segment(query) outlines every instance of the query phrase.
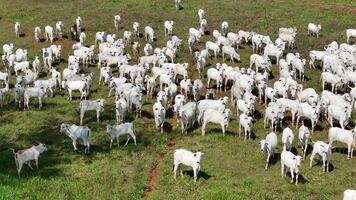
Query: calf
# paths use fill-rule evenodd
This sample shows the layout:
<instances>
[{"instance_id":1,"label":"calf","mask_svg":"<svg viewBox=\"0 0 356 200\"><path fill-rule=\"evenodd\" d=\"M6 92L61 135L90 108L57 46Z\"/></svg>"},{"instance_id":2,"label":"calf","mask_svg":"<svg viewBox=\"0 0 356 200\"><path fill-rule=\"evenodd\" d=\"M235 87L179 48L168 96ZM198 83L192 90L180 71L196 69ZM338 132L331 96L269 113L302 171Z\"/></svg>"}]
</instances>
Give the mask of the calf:
<instances>
[{"instance_id":1,"label":"calf","mask_svg":"<svg viewBox=\"0 0 356 200\"><path fill-rule=\"evenodd\" d=\"M290 181L293 182L294 180L294 172L296 175L296 179L295 183L297 186L300 170L302 157L294 155L292 152L283 150L281 154L281 169L282 179L286 174L287 170L285 170L285 167L287 167L290 169L291 175L292 180Z\"/></svg>"},{"instance_id":2,"label":"calf","mask_svg":"<svg viewBox=\"0 0 356 200\"><path fill-rule=\"evenodd\" d=\"M34 160L35 160L37 171L38 169L38 159L40 155L41 154L46 151L47 151L47 146L44 144L40 143L39 145L33 146L32 147L15 153L15 150L13 149L14 156L17 170L18 172L19 177L23 164L27 164L31 169L33 169L30 162Z\"/></svg>"},{"instance_id":3,"label":"calf","mask_svg":"<svg viewBox=\"0 0 356 200\"><path fill-rule=\"evenodd\" d=\"M84 124L83 123L83 120L85 112L88 111L96 111L97 118L97 122L99 123L100 113L104 111L104 106L105 100L103 99L98 99L94 101L90 100L82 100L80 103L80 108L79 106L80 112L80 125Z\"/></svg>"},{"instance_id":4,"label":"calf","mask_svg":"<svg viewBox=\"0 0 356 200\"><path fill-rule=\"evenodd\" d=\"M274 150L277 146L278 142L277 136L273 131L266 136L266 139L260 141L261 148L261 152L262 150L266 156L266 161L265 170L267 170L269 164L269 160L272 155L273 157L274 151Z\"/></svg>"},{"instance_id":5,"label":"calf","mask_svg":"<svg viewBox=\"0 0 356 200\"><path fill-rule=\"evenodd\" d=\"M176 149L174 152L173 158L174 160L174 179L176 179L177 170L178 170L180 164L181 164L192 167L193 168L194 178L194 182L196 182L198 173L201 169L201 157L205 154L201 152L198 152L194 153L184 149ZM180 170L180 173L182 177L183 175L182 170Z\"/></svg>"},{"instance_id":6,"label":"calf","mask_svg":"<svg viewBox=\"0 0 356 200\"><path fill-rule=\"evenodd\" d=\"M136 143L136 139L135 132L133 127L133 123L122 123L124 124L116 125L107 125L107 132L109 135L111 139L110 142L110 148L112 148L113 140L116 138L118 145L119 148L119 137L126 134L130 135L127 140L125 144L125 146L127 145L131 137L134 141L135 145L137 145Z\"/></svg>"},{"instance_id":7,"label":"calf","mask_svg":"<svg viewBox=\"0 0 356 200\"><path fill-rule=\"evenodd\" d=\"M90 144L91 130L86 126L78 126L74 124L71 125L63 123L60 126L60 133L64 133L65 134L72 139L73 142L72 142L74 149L74 151L77 151L76 142L79 139L81 139L86 147L84 152L87 153L89 153L90 148Z\"/></svg>"}]
</instances>

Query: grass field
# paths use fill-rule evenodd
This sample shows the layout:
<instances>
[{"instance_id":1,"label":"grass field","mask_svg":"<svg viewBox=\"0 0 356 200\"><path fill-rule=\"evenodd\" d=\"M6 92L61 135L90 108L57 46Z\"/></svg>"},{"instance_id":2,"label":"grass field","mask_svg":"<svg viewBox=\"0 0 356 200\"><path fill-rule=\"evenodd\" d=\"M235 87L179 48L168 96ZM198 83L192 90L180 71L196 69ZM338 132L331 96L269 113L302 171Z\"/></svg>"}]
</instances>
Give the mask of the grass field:
<instances>
[{"instance_id":1,"label":"grass field","mask_svg":"<svg viewBox=\"0 0 356 200\"><path fill-rule=\"evenodd\" d=\"M18 108L12 100L0 109L0 199L139 199L145 197L144 193L149 190L152 167L157 173L155 185L148 198L157 199L341 199L343 191L348 188L356 189L356 160L346 160L345 151L339 150L333 154L331 172L323 174L319 164L309 170L309 155L302 165L301 182L298 186L290 183L288 178L280 178L280 162L278 158L282 148L280 143L274 162L266 172L264 168L264 157L259 149L258 142L271 130L264 130L261 118L264 110L259 106L253 130L257 138L248 142L236 136L237 130L236 113L224 138L218 126L210 125L206 136L202 137L200 128L195 129L191 136L182 136L170 113L165 126L165 135L155 130L152 112L152 99L145 97L143 117L139 119L129 114L126 121L133 121L138 135L138 146L132 145L109 148L109 138L105 131L106 123L115 124L114 97L107 98L108 91L107 87L98 85L98 69L94 65L82 72L92 71L97 75L90 99L106 98L106 105L100 123L96 123L94 113L88 113L85 117L84 123L90 127L93 133L91 155L86 155L82 152L74 152L69 138L59 134L59 123L79 123L78 107L80 101L76 92L74 101L68 102L66 92L57 90L54 97L45 99L44 110L38 110L37 100L31 102L32 108L29 112ZM233 0L215 1L211 0L183 1L183 10L175 11L173 0L106 0L102 1L92 0L80 1L64 0L59 2L38 0L27 1L11 0L0 0L0 44L13 42L16 48L28 49L31 63L35 55L41 55L40 49L49 46L48 42L36 44L32 35L35 26L40 26L43 32L45 24L54 26L57 20L63 20L68 36L68 28L77 16L81 16L85 27L88 46L94 42L94 35L96 31L114 32L113 16L117 14L121 15L122 21L121 30L117 33L120 37L125 29L132 29L132 22L139 21L142 31L144 26L149 25L155 29L158 39L153 46L160 47L167 43L163 31L163 21L168 20L175 20L174 33L184 39L184 45L178 54L177 62L190 62L191 78L197 78L194 58L189 56L187 45L188 28L198 26L197 10L202 7L206 12L209 30L220 29L221 21L228 21L233 32L242 29L270 35L274 41L279 27L297 26L298 30L295 52L300 52L303 57L307 56L309 50L321 48L335 39L340 43L346 41L345 29L355 27L356 15L356 1L346 0L321 0L295 1L291 0L255 1ZM184 148L194 151L200 150L206 153L198 181L194 184L191 170L187 167L183 178L173 179L172 166L172 152L173 148ZM8 148L25 149L39 141L49 145L49 150L40 157L39 171L32 171L25 165L21 177L17 176L12 151ZM311 71L308 69L306 73L307 80L303 83L305 88L312 87L320 91L320 70ZM61 70L66 66L67 56L72 53L71 48L72 40L55 41L63 46L62 61L57 65ZM323 28L319 39L307 37L306 28L308 22L320 23ZM328 127L325 122L319 122L312 140L327 140ZM239 51L242 62L233 66L248 67L251 47L244 44ZM15 21L20 21L25 32L25 37L16 38L14 32ZM203 38L197 49L203 48L204 42L213 38L209 35ZM214 67L216 62L222 62L221 58L208 61L208 67ZM278 69L274 65L273 72L274 77L278 77ZM40 79L48 78L46 73L40 73ZM139 38L142 47L145 43L143 38ZM302 151L295 145L297 153ZM284 125L290 124L289 117ZM337 142L338 147L346 146ZM127 52L131 54L131 48L127 48ZM11 79L12 87L15 75Z\"/></svg>"}]
</instances>

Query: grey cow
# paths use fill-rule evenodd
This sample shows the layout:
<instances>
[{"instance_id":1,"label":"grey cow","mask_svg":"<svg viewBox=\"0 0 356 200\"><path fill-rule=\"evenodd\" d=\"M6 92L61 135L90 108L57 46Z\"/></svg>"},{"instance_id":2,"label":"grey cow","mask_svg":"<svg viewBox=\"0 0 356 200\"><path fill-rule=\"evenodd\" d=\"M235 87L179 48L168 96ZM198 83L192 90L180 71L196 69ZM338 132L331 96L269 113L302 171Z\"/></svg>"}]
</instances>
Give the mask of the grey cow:
<instances>
[{"instance_id":1,"label":"grey cow","mask_svg":"<svg viewBox=\"0 0 356 200\"><path fill-rule=\"evenodd\" d=\"M124 124L116 125L107 125L107 132L110 136L111 139L110 144L110 148L112 148L112 144L114 139L116 138L117 140L118 146L119 148L119 137L126 134L129 134L131 137L128 137L127 142L126 140L125 146L127 145L130 139L132 137L134 141L135 145L137 145L136 142L136 138L135 133L133 127L133 123L122 123Z\"/></svg>"},{"instance_id":2,"label":"grey cow","mask_svg":"<svg viewBox=\"0 0 356 200\"><path fill-rule=\"evenodd\" d=\"M79 139L83 140L84 145L86 146L85 153L89 153L90 148L90 144L91 130L86 126L78 126L74 124L70 125L68 124L62 123L60 127L60 133L64 133L74 141L72 143L75 151L77 150L76 143L77 139Z\"/></svg>"},{"instance_id":3,"label":"grey cow","mask_svg":"<svg viewBox=\"0 0 356 200\"><path fill-rule=\"evenodd\" d=\"M30 148L16 152L14 151L16 150L12 149L13 150L16 166L18 173L19 177L23 164L27 164L31 169L33 169L30 163L33 160L35 160L37 170L38 168L38 161L39 155L48 150L45 144L40 143L39 145L35 146L33 146Z\"/></svg>"},{"instance_id":4,"label":"grey cow","mask_svg":"<svg viewBox=\"0 0 356 200\"><path fill-rule=\"evenodd\" d=\"M30 98L38 98L39 102L39 109L43 108L42 107L42 103L45 97L47 97L47 89L42 87L40 88L28 87L30 88L25 88L24 95L24 110L26 106L28 110L29 108L29 104Z\"/></svg>"},{"instance_id":5,"label":"grey cow","mask_svg":"<svg viewBox=\"0 0 356 200\"><path fill-rule=\"evenodd\" d=\"M100 113L104 111L104 106L105 100L103 99L98 99L94 101L92 100L82 100L80 103L80 125L84 124L83 123L83 120L85 112L88 111L96 111L97 115L97 122L99 122Z\"/></svg>"}]
</instances>

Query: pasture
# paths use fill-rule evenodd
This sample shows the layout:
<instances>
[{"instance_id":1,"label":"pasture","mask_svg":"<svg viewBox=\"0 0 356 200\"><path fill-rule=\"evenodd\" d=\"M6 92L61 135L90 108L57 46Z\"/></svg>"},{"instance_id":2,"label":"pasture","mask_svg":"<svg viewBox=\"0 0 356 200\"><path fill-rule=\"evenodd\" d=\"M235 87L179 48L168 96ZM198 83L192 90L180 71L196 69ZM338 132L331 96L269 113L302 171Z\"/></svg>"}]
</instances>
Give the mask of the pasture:
<instances>
[{"instance_id":1,"label":"pasture","mask_svg":"<svg viewBox=\"0 0 356 200\"><path fill-rule=\"evenodd\" d=\"M338 148L334 150L330 172L322 173L320 162L309 169L309 156L302 162L300 184L296 185L289 182L289 178L281 178L280 172L281 130L278 131L279 144L272 162L267 171L264 170L265 158L258 143L271 129L263 129L263 118L264 108L260 104L254 116L255 120L253 127L254 139L245 141L242 137L237 137L238 126L235 107L226 136L222 136L220 126L208 124L206 136L201 136L201 127L196 126L190 136L182 135L172 112L168 110L163 135L154 126L152 107L155 100L145 95L142 114L142 118L136 118L134 114L128 114L126 121L133 121L138 138L136 147L131 141L125 148L122 141L119 147L109 148L109 137L106 131L106 125L116 123L115 114L115 97L108 97L108 86L98 85L99 70L95 64L80 73L94 72L95 76L90 99L105 98L105 109L98 124L94 112L86 113L83 123L92 129L92 146L90 155L84 155L83 146L79 145L80 152L74 152L69 138L59 133L59 126L62 122L79 124L79 93L75 92L73 102L67 101L68 94L63 90L56 90L54 96L45 99L43 110L38 110L38 101L31 100L31 109L24 111L15 105L13 91L8 103L0 108L0 199L7 199L216 199L341 199L343 191L349 188L356 189L356 159L346 160L346 146L341 143L334 143ZM175 21L174 34L183 39L183 45L177 55L177 63L189 62L189 78L198 79L195 56L190 56L187 43L189 27L200 27L197 12L199 8L205 9L209 32L220 29L222 21L229 21L230 31L246 30L268 35L275 41L280 27L298 27L294 52L299 52L303 58L307 58L310 50L324 50L324 46L335 40L339 43L346 42L345 29L356 28L356 1L340 0L332 2L328 0L319 1L315 0L301 1L285 0L267 1L261 0L254 1L234 0L215 1L211 0L183 1L183 9L176 11L173 0L123 0L41 1L1 0L0 13L0 45L13 42L16 48L28 49L30 62L36 55L41 57L41 48L50 46L49 42L35 43L33 35L34 26L55 25L56 21L63 20L66 38L54 42L62 45L62 60L56 66L61 70L67 67L67 57L72 53L69 29L77 16L81 16L87 37L86 45L93 45L96 31L116 33L119 39L125 30L132 30L132 24L135 20L141 24L141 34L145 25L149 25L155 30L157 39L153 44L154 47L164 47L168 39L164 34L163 24L166 19ZM183 148L193 151L201 151L205 153L198 181L194 183L191 168L185 168L184 177L173 178L172 166L173 162L173 150L177 148ZM39 161L39 170L32 171L25 165L20 177L18 177L11 148L18 150L27 148L41 141L48 146L48 151L41 155ZM321 90L320 74L322 69L311 70L307 67L306 72L306 80L303 88L312 87L320 94ZM252 50L250 45L243 44L238 51L241 56L241 63L226 63L232 66L248 67ZM328 123L320 120L311 139L327 141ZM307 35L307 24L310 22L321 24L323 28L318 39ZM17 38L14 33L14 24L16 20L20 22L26 36ZM196 46L196 50L203 50L205 42L214 38L211 34L202 37L201 42ZM118 13L122 19L121 27L118 32L114 29L113 20ZM269 86L279 77L278 68L274 63ZM206 69L214 67L217 62L224 62L220 56L216 59L208 59ZM292 128L290 118L286 117L283 126ZM46 80L49 76L44 69L38 76ZM139 38L142 56L145 38ZM301 148L294 142L294 151L300 154ZM353 112L352 122L347 128L353 128L356 117ZM10 89L15 83L14 73L10 80ZM124 52L132 54L132 47L127 47ZM217 96L231 95L227 92ZM297 129L293 128L294 134L297 135ZM135 58L131 63L138 63ZM5 71L2 64L0 70Z\"/></svg>"}]
</instances>

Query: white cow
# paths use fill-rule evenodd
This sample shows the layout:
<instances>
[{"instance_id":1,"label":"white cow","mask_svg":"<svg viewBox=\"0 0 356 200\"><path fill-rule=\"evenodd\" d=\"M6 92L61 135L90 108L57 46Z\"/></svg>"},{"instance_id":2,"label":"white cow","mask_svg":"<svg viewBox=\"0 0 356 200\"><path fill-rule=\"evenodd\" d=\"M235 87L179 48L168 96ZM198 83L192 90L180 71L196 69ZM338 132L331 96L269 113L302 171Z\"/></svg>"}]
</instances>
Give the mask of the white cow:
<instances>
[{"instance_id":1,"label":"white cow","mask_svg":"<svg viewBox=\"0 0 356 200\"><path fill-rule=\"evenodd\" d=\"M234 47L228 46L223 46L222 49L222 56L225 61L225 54L229 55L230 57L230 61L233 62L234 60L235 59L238 63L240 60L240 55L235 51Z\"/></svg>"},{"instance_id":2,"label":"white cow","mask_svg":"<svg viewBox=\"0 0 356 200\"><path fill-rule=\"evenodd\" d=\"M92 100L84 100L80 102L80 108L79 106L80 112L80 125L84 124L83 123L83 119L85 114L85 112L90 111L96 111L97 121L99 124L100 113L104 111L104 106L105 100L103 99L98 99L94 101Z\"/></svg>"},{"instance_id":3,"label":"white cow","mask_svg":"<svg viewBox=\"0 0 356 200\"><path fill-rule=\"evenodd\" d=\"M281 170L282 178L287 175L286 174L287 170L285 170L285 167L289 168L291 173L291 178L292 178L291 182L295 181L294 180L294 174L296 174L296 179L295 184L297 185L300 172L301 163L302 157L297 155L297 156L292 153L292 152L283 150L281 154Z\"/></svg>"},{"instance_id":4,"label":"white cow","mask_svg":"<svg viewBox=\"0 0 356 200\"><path fill-rule=\"evenodd\" d=\"M74 151L77 151L76 142L79 139L81 139L86 147L84 151L85 153L89 153L90 148L90 144L91 130L86 126L78 126L74 124L71 125L63 123L60 126L60 133L64 133L65 134L73 140L72 144L74 148Z\"/></svg>"},{"instance_id":5,"label":"white cow","mask_svg":"<svg viewBox=\"0 0 356 200\"><path fill-rule=\"evenodd\" d=\"M221 128L222 128L223 136L225 136L225 128L228 128L229 123L231 114L231 112L228 108L223 111L223 112L212 109L206 109L203 114L202 132L202 136L206 135L205 134L205 130L207 123L211 122L216 124L220 124Z\"/></svg>"},{"instance_id":6,"label":"white cow","mask_svg":"<svg viewBox=\"0 0 356 200\"><path fill-rule=\"evenodd\" d=\"M344 191L343 196L343 200L356 200L356 190L354 190L348 189Z\"/></svg>"},{"instance_id":7,"label":"white cow","mask_svg":"<svg viewBox=\"0 0 356 200\"><path fill-rule=\"evenodd\" d=\"M179 120L181 124L181 127L182 135L185 131L186 135L189 128L192 129L196 118L196 103L194 102L189 102L181 106L178 106L177 111L177 120Z\"/></svg>"},{"instance_id":8,"label":"white cow","mask_svg":"<svg viewBox=\"0 0 356 200\"><path fill-rule=\"evenodd\" d=\"M354 37L355 39L356 37L356 29L346 29L347 43L351 42L350 41L350 38Z\"/></svg>"},{"instance_id":9,"label":"white cow","mask_svg":"<svg viewBox=\"0 0 356 200\"><path fill-rule=\"evenodd\" d=\"M156 128L160 129L160 132L163 133L163 127L165 119L166 111L162 104L160 102L156 102L153 106L153 111L155 123Z\"/></svg>"},{"instance_id":10,"label":"white cow","mask_svg":"<svg viewBox=\"0 0 356 200\"><path fill-rule=\"evenodd\" d=\"M121 21L121 17L119 15L115 15L114 18L114 26L117 31L119 30L119 28Z\"/></svg>"},{"instance_id":11,"label":"white cow","mask_svg":"<svg viewBox=\"0 0 356 200\"><path fill-rule=\"evenodd\" d=\"M323 164L323 172L329 171L329 164L331 160L332 154L332 148L330 144L326 144L326 143L322 141L318 141L314 143L313 150L310 157L310 167L312 167L313 162L315 155L319 155L321 157Z\"/></svg>"},{"instance_id":12,"label":"white cow","mask_svg":"<svg viewBox=\"0 0 356 200\"><path fill-rule=\"evenodd\" d=\"M146 26L144 29L145 37L146 41L151 42L149 43L154 42L155 36L155 34L153 28L149 26Z\"/></svg>"},{"instance_id":13,"label":"white cow","mask_svg":"<svg viewBox=\"0 0 356 200\"><path fill-rule=\"evenodd\" d=\"M315 36L318 38L320 30L321 30L321 25L317 25L312 23L309 23L307 28L308 30L308 35Z\"/></svg>"},{"instance_id":14,"label":"white cow","mask_svg":"<svg viewBox=\"0 0 356 200\"><path fill-rule=\"evenodd\" d=\"M243 113L243 114L240 115L239 120L239 138L241 134L241 126L244 130L245 134L245 141L247 137L247 133L248 134L248 138L251 139L252 119L253 121L252 117L249 116Z\"/></svg>"},{"instance_id":15,"label":"white cow","mask_svg":"<svg viewBox=\"0 0 356 200\"><path fill-rule=\"evenodd\" d=\"M347 130L336 127L331 127L329 130L328 137L330 146L334 141L338 141L347 144L348 148L348 152L347 159L349 159L353 157L353 150L356 145L356 128L355 128L352 130Z\"/></svg>"},{"instance_id":16,"label":"white cow","mask_svg":"<svg viewBox=\"0 0 356 200\"><path fill-rule=\"evenodd\" d=\"M290 151L292 147L292 144L294 139L294 135L292 130L288 127L287 127L283 130L282 135L282 140L283 146L283 150L288 150Z\"/></svg>"},{"instance_id":17,"label":"white cow","mask_svg":"<svg viewBox=\"0 0 356 200\"><path fill-rule=\"evenodd\" d=\"M308 143L310 136L310 132L308 128L306 126L302 125L299 129L299 133L298 136L300 145L302 149L303 155L303 160L305 159L308 145Z\"/></svg>"},{"instance_id":18,"label":"white cow","mask_svg":"<svg viewBox=\"0 0 356 200\"><path fill-rule=\"evenodd\" d=\"M178 170L180 164L181 164L192 167L193 168L194 178L194 182L196 182L198 174L201 169L201 159L204 154L205 153L199 152L194 153L184 149L176 149L174 152L173 158L174 160L174 179L176 179L177 170ZM183 173L181 169L180 173L182 177L183 175Z\"/></svg>"},{"instance_id":19,"label":"white cow","mask_svg":"<svg viewBox=\"0 0 356 200\"><path fill-rule=\"evenodd\" d=\"M35 41L38 42L40 42L40 39L41 31L40 27L36 26L34 32Z\"/></svg>"},{"instance_id":20,"label":"white cow","mask_svg":"<svg viewBox=\"0 0 356 200\"><path fill-rule=\"evenodd\" d=\"M46 88L41 88L31 87L27 87L29 88L25 88L24 95L24 109L26 106L28 110L29 108L29 102L31 98L38 98L39 102L39 109L43 108L42 107L42 103L45 97L47 97L47 92Z\"/></svg>"},{"instance_id":21,"label":"white cow","mask_svg":"<svg viewBox=\"0 0 356 200\"><path fill-rule=\"evenodd\" d=\"M119 138L120 136L128 134L129 136L125 144L125 146L126 146L131 138L131 136L134 141L134 144L137 145L136 143L136 139L135 132L133 127L133 123L122 123L124 124L114 125L107 125L107 132L110 136L110 148L112 148L113 141L116 137L118 145L119 148Z\"/></svg>"},{"instance_id":22,"label":"white cow","mask_svg":"<svg viewBox=\"0 0 356 200\"><path fill-rule=\"evenodd\" d=\"M266 139L260 141L261 148L261 152L262 150L266 156L266 161L265 170L267 170L269 163L270 157L273 156L274 152L274 149L277 147L278 141L277 135L273 132L270 132L266 137Z\"/></svg>"},{"instance_id":23,"label":"white cow","mask_svg":"<svg viewBox=\"0 0 356 200\"><path fill-rule=\"evenodd\" d=\"M15 161L18 174L20 176L21 171L23 164L27 164L32 170L31 161L35 160L37 171L38 169L38 159L40 155L41 154L46 151L47 151L47 146L44 144L41 143L37 145L27 149L19 151L15 153L15 151L16 150L12 149L14 154Z\"/></svg>"},{"instance_id":24,"label":"white cow","mask_svg":"<svg viewBox=\"0 0 356 200\"><path fill-rule=\"evenodd\" d=\"M46 26L45 27L45 31L46 41L51 41L49 42L53 43L54 37L53 27L52 27L48 25Z\"/></svg>"}]
</instances>

